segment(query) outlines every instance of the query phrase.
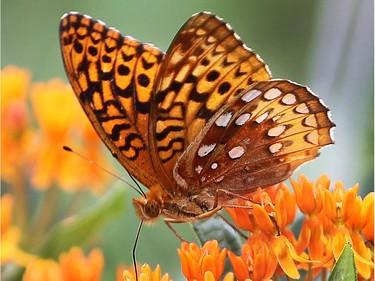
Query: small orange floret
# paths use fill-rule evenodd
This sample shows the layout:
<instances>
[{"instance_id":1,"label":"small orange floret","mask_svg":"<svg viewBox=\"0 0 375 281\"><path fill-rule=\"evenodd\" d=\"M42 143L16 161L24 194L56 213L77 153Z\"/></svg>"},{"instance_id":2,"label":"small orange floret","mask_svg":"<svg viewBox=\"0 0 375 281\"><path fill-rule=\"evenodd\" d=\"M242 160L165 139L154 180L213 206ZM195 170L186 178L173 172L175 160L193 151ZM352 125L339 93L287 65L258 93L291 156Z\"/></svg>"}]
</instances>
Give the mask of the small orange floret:
<instances>
[{"instance_id":1,"label":"small orange floret","mask_svg":"<svg viewBox=\"0 0 375 281\"><path fill-rule=\"evenodd\" d=\"M207 280L205 279L212 275L215 279L215 280L219 280L224 270L224 266L226 254L226 249L220 251L220 249L217 240L209 241L200 249L195 243L189 243L183 242L180 249L178 249L178 253L180 257L182 268L183 273L188 280Z\"/></svg>"},{"instance_id":2,"label":"small orange floret","mask_svg":"<svg viewBox=\"0 0 375 281\"><path fill-rule=\"evenodd\" d=\"M151 268L148 264L144 264L140 269L140 272L138 276L138 280L141 281L169 281L171 280L168 274L163 274L165 275L161 276L160 267L158 264L153 272ZM123 280L126 281L136 281L136 278L134 274L127 270L124 270L123 275Z\"/></svg>"}]
</instances>

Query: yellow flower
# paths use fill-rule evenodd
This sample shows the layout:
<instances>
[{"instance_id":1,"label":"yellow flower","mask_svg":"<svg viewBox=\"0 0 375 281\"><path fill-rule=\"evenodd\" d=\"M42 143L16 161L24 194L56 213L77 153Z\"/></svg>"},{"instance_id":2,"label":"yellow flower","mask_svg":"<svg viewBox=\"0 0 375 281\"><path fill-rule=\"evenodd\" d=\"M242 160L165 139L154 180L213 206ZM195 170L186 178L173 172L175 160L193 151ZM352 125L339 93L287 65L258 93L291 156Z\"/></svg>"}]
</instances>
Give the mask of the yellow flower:
<instances>
[{"instance_id":1,"label":"yellow flower","mask_svg":"<svg viewBox=\"0 0 375 281\"><path fill-rule=\"evenodd\" d=\"M19 243L21 236L21 230L17 227L12 224L12 220L13 204L14 201L12 195L6 194L1 197L1 255L1 264L3 265L9 263L15 263L24 266L36 258L34 256L24 251L19 247Z\"/></svg>"},{"instance_id":2,"label":"yellow flower","mask_svg":"<svg viewBox=\"0 0 375 281\"><path fill-rule=\"evenodd\" d=\"M27 95L31 77L30 73L26 70L17 68L12 66L8 66L1 71L1 80L2 78L1 88L1 148L3 152L1 155L1 176L7 183L18 184L20 177L20 173L26 172L25 165L27 156L25 152L31 145L31 141L33 137L33 130L30 125L30 119L27 107Z\"/></svg>"},{"instance_id":3,"label":"yellow flower","mask_svg":"<svg viewBox=\"0 0 375 281\"><path fill-rule=\"evenodd\" d=\"M180 249L178 249L178 253L180 257L182 269L183 273L188 280L204 281L219 280L224 270L224 266L226 254L226 249L220 250L218 243L216 240L206 242L204 246L200 249L195 243L189 243L183 242ZM229 281L234 279L232 274L227 274L223 280Z\"/></svg>"},{"instance_id":4,"label":"yellow flower","mask_svg":"<svg viewBox=\"0 0 375 281\"><path fill-rule=\"evenodd\" d=\"M140 269L141 271L138 276L138 281L169 281L171 280L168 274L164 274L161 278L160 267L158 264L153 272L151 268L148 264L144 264ZM123 273L123 280L126 281L136 281L136 276L135 278L134 274L127 270L126 269Z\"/></svg>"},{"instance_id":5,"label":"yellow flower","mask_svg":"<svg viewBox=\"0 0 375 281\"><path fill-rule=\"evenodd\" d=\"M1 109L2 111L15 101L24 100L26 97L28 89L31 79L31 75L28 70L19 68L14 66L6 66L1 72L1 80L2 78L1 87L2 98L1 101Z\"/></svg>"}]
</instances>

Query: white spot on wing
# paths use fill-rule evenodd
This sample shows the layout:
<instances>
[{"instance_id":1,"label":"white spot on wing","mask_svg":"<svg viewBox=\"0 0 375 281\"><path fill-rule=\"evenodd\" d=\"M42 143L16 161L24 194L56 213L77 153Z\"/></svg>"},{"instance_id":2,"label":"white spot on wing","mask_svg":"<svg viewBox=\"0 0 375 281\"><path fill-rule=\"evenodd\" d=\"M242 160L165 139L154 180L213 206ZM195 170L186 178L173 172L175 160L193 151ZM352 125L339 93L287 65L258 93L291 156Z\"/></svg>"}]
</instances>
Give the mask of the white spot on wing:
<instances>
[{"instance_id":1,"label":"white spot on wing","mask_svg":"<svg viewBox=\"0 0 375 281\"><path fill-rule=\"evenodd\" d=\"M232 117L232 113L230 112L226 112L219 116L215 122L215 124L219 127L226 127L230 121L231 117Z\"/></svg>"},{"instance_id":2,"label":"white spot on wing","mask_svg":"<svg viewBox=\"0 0 375 281\"><path fill-rule=\"evenodd\" d=\"M236 119L235 124L239 126L243 125L247 122L250 117L250 113L245 113L241 115Z\"/></svg>"},{"instance_id":3,"label":"white spot on wing","mask_svg":"<svg viewBox=\"0 0 375 281\"><path fill-rule=\"evenodd\" d=\"M216 145L216 143L212 143L214 144L206 145L202 145L198 150L198 155L199 157L203 157L207 155L211 152L212 152Z\"/></svg>"},{"instance_id":4,"label":"white spot on wing","mask_svg":"<svg viewBox=\"0 0 375 281\"><path fill-rule=\"evenodd\" d=\"M273 154L279 152L281 149L283 145L280 143L276 143L274 144L273 144L269 147L269 151Z\"/></svg>"},{"instance_id":5,"label":"white spot on wing","mask_svg":"<svg viewBox=\"0 0 375 281\"><path fill-rule=\"evenodd\" d=\"M274 127L268 130L267 135L271 137L275 137L279 136L285 131L286 127L283 125L279 125L281 126Z\"/></svg>"},{"instance_id":6,"label":"white spot on wing","mask_svg":"<svg viewBox=\"0 0 375 281\"><path fill-rule=\"evenodd\" d=\"M291 105L295 103L296 103L296 98L294 94L289 93L287 94L282 98L282 102L286 105Z\"/></svg>"},{"instance_id":7,"label":"white spot on wing","mask_svg":"<svg viewBox=\"0 0 375 281\"><path fill-rule=\"evenodd\" d=\"M280 96L282 93L279 89L275 88L273 88L269 89L269 90L265 92L264 97L264 98L268 100L272 100Z\"/></svg>"},{"instance_id":8,"label":"white spot on wing","mask_svg":"<svg viewBox=\"0 0 375 281\"><path fill-rule=\"evenodd\" d=\"M258 123L260 123L264 121L268 116L269 115L269 111L268 111L264 113L258 117L257 117L255 121Z\"/></svg>"},{"instance_id":9,"label":"white spot on wing","mask_svg":"<svg viewBox=\"0 0 375 281\"><path fill-rule=\"evenodd\" d=\"M305 114L309 113L309 110L305 103L301 103L303 104L299 104L296 108L296 110L298 113Z\"/></svg>"},{"instance_id":10,"label":"white spot on wing","mask_svg":"<svg viewBox=\"0 0 375 281\"><path fill-rule=\"evenodd\" d=\"M319 133L315 130L313 131L312 131L308 134L306 136L306 140L312 144L315 145L319 145Z\"/></svg>"},{"instance_id":11,"label":"white spot on wing","mask_svg":"<svg viewBox=\"0 0 375 281\"><path fill-rule=\"evenodd\" d=\"M195 169L195 171L199 174L202 172L203 168L201 165L198 165Z\"/></svg>"},{"instance_id":12,"label":"white spot on wing","mask_svg":"<svg viewBox=\"0 0 375 281\"><path fill-rule=\"evenodd\" d=\"M211 169L212 169L214 170L218 168L218 163L215 162L211 164Z\"/></svg>"},{"instance_id":13,"label":"white spot on wing","mask_svg":"<svg viewBox=\"0 0 375 281\"><path fill-rule=\"evenodd\" d=\"M258 90L254 89L253 89L249 91L244 94L241 98L244 102L249 102L253 100L258 97L258 96L262 94L262 92Z\"/></svg>"},{"instance_id":14,"label":"white spot on wing","mask_svg":"<svg viewBox=\"0 0 375 281\"><path fill-rule=\"evenodd\" d=\"M241 157L245 153L245 149L241 146L237 146L233 148L228 152L228 154L231 159L236 159Z\"/></svg>"},{"instance_id":15,"label":"white spot on wing","mask_svg":"<svg viewBox=\"0 0 375 281\"><path fill-rule=\"evenodd\" d=\"M310 127L318 127L317 121L314 115L309 115L309 116L305 118L303 124Z\"/></svg>"}]
</instances>

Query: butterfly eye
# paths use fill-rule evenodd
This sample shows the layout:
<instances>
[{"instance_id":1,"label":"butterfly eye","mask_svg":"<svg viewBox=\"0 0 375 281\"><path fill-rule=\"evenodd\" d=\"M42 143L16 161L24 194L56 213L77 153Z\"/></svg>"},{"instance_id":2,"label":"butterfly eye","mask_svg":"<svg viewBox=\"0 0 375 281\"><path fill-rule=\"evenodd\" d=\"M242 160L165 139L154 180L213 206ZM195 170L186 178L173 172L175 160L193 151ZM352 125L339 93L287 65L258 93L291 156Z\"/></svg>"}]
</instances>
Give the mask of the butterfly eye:
<instances>
[{"instance_id":1,"label":"butterfly eye","mask_svg":"<svg viewBox=\"0 0 375 281\"><path fill-rule=\"evenodd\" d=\"M144 207L144 212L147 217L151 218L155 218L159 216L161 210L159 202L158 202L155 200L148 200Z\"/></svg>"}]
</instances>

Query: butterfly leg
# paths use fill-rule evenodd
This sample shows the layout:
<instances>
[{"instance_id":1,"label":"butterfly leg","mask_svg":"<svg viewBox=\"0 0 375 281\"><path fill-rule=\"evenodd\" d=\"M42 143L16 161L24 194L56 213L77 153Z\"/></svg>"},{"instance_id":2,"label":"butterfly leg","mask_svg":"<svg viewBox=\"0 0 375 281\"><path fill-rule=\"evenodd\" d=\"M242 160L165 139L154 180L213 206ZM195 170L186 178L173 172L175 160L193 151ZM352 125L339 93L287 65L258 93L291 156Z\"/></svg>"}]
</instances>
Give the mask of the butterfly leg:
<instances>
[{"instance_id":1,"label":"butterfly leg","mask_svg":"<svg viewBox=\"0 0 375 281\"><path fill-rule=\"evenodd\" d=\"M177 231L171 224L174 223L181 223L192 222L204 219L208 219L222 209L222 205L220 204L218 204L218 199L215 199L214 207L211 210L191 218L192 219L180 219L182 220L171 218L165 218L164 221L166 224L179 239L183 242L185 241L182 237Z\"/></svg>"},{"instance_id":2,"label":"butterfly leg","mask_svg":"<svg viewBox=\"0 0 375 281\"><path fill-rule=\"evenodd\" d=\"M220 195L223 194L227 196L232 199L239 198L240 198L246 201L249 201L256 204L260 204L260 203L248 197L240 195L241 194L234 193L227 190L221 189L216 189L215 199L215 203L217 202ZM235 204L235 207L233 208L238 208ZM228 205L225 205L225 207L228 207Z\"/></svg>"},{"instance_id":3,"label":"butterfly leg","mask_svg":"<svg viewBox=\"0 0 375 281\"><path fill-rule=\"evenodd\" d=\"M182 242L187 241L182 238L182 237L177 231L171 224L172 223L183 223L187 221L181 221L173 219L165 218L164 221L170 230L175 234L178 239Z\"/></svg>"}]
</instances>

